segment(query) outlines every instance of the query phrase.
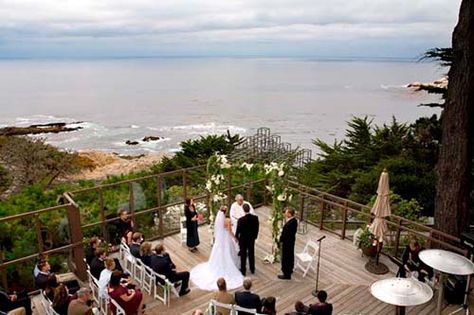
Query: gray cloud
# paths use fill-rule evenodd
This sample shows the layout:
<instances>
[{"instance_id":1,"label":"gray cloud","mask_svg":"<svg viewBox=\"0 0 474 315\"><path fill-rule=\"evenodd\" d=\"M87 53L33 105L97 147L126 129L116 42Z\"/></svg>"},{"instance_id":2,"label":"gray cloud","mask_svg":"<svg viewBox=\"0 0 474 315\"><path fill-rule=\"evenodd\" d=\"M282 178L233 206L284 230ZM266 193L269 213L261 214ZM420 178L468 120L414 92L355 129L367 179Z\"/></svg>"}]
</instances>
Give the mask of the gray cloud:
<instances>
[{"instance_id":1,"label":"gray cloud","mask_svg":"<svg viewBox=\"0 0 474 315\"><path fill-rule=\"evenodd\" d=\"M0 57L3 49L11 54L17 49L25 54L29 47L39 46L42 50L58 50L57 43L102 47L104 51L108 45L124 42L132 43L151 53L166 51L181 51L182 47L203 47L217 43L247 43L250 51L254 43L273 43L275 48L299 42L311 47L318 41L335 43L347 41L378 42L381 46L403 36L409 46L421 46L432 41L432 46L449 43L450 35L456 21L460 0L279 0L198 0L101 0L0 0ZM245 51L245 45L238 44L240 50Z\"/></svg>"}]
</instances>

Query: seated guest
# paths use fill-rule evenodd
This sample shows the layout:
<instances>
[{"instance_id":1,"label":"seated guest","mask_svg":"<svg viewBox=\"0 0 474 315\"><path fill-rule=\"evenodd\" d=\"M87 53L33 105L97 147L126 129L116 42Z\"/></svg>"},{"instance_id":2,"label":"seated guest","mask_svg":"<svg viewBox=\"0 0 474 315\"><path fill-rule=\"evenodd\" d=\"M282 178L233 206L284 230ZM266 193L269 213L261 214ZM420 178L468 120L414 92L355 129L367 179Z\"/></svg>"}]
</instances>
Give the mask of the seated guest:
<instances>
[{"instance_id":1,"label":"seated guest","mask_svg":"<svg viewBox=\"0 0 474 315\"><path fill-rule=\"evenodd\" d=\"M128 218L128 214L127 210L123 209L121 209L118 214L119 215L119 219L117 223L116 222L117 230L117 231L120 237L125 239L126 244L130 244L132 239L133 227L133 222Z\"/></svg>"},{"instance_id":2,"label":"seated guest","mask_svg":"<svg viewBox=\"0 0 474 315\"><path fill-rule=\"evenodd\" d=\"M5 291L0 291L0 313L3 312L9 315L31 315L32 313L31 306L31 302L28 296L20 297L15 294L8 295Z\"/></svg>"},{"instance_id":3,"label":"seated guest","mask_svg":"<svg viewBox=\"0 0 474 315\"><path fill-rule=\"evenodd\" d=\"M152 248L152 247L151 243L147 242L145 242L141 244L140 249L140 258L143 263L144 264L149 267L151 266Z\"/></svg>"},{"instance_id":4,"label":"seated guest","mask_svg":"<svg viewBox=\"0 0 474 315\"><path fill-rule=\"evenodd\" d=\"M100 277L101 272L105 269L105 259L108 257L103 249L97 249L96 251L96 255L92 261L90 265L90 271L94 278L99 279Z\"/></svg>"},{"instance_id":5,"label":"seated guest","mask_svg":"<svg viewBox=\"0 0 474 315\"><path fill-rule=\"evenodd\" d=\"M255 294L250 291L252 286L252 281L250 278L246 277L243 282L244 291L235 293L235 302L238 306L250 309L255 309L259 314L261 311L261 300L259 296ZM239 312L239 315L250 315L247 313Z\"/></svg>"},{"instance_id":6,"label":"seated guest","mask_svg":"<svg viewBox=\"0 0 474 315\"><path fill-rule=\"evenodd\" d=\"M67 315L69 304L73 297L69 295L68 289L65 285L61 283L55 288L54 293L54 297L52 302L52 306L55 311L60 315Z\"/></svg>"},{"instance_id":7,"label":"seated guest","mask_svg":"<svg viewBox=\"0 0 474 315\"><path fill-rule=\"evenodd\" d=\"M132 241L130 245L129 244L130 251L133 256L137 258L140 258L140 247L143 240L142 234L139 232L135 232L134 234L133 232Z\"/></svg>"},{"instance_id":8,"label":"seated guest","mask_svg":"<svg viewBox=\"0 0 474 315\"><path fill-rule=\"evenodd\" d=\"M35 276L35 281L36 287L43 290L46 289L48 281L50 277L51 273L51 267L48 262L49 261L43 260L37 264L39 271L36 277Z\"/></svg>"},{"instance_id":9,"label":"seated guest","mask_svg":"<svg viewBox=\"0 0 474 315\"><path fill-rule=\"evenodd\" d=\"M204 315L204 312L202 310L198 309L194 311L193 314L194 315Z\"/></svg>"},{"instance_id":10,"label":"seated guest","mask_svg":"<svg viewBox=\"0 0 474 315\"><path fill-rule=\"evenodd\" d=\"M308 314L309 308L300 301L297 301L295 304L295 311L290 313L286 313L285 315L304 315Z\"/></svg>"},{"instance_id":11,"label":"seated guest","mask_svg":"<svg viewBox=\"0 0 474 315\"><path fill-rule=\"evenodd\" d=\"M190 273L186 271L184 272L177 272L175 264L172 261L168 253L166 253L165 248L163 244L158 244L155 249L156 255L153 255L151 259L151 268L159 274L164 275L167 279L173 283L182 282L181 289L178 295L182 296L188 294L191 290L188 288ZM163 281L160 279L156 279L161 283Z\"/></svg>"},{"instance_id":12,"label":"seated guest","mask_svg":"<svg viewBox=\"0 0 474 315\"><path fill-rule=\"evenodd\" d=\"M333 308L332 304L326 302L327 298L327 292L323 290L319 290L321 291L318 291L317 296L319 303L311 305L310 306L308 314L313 315L332 315Z\"/></svg>"},{"instance_id":13,"label":"seated guest","mask_svg":"<svg viewBox=\"0 0 474 315\"><path fill-rule=\"evenodd\" d=\"M91 238L89 245L90 246L85 249L85 255L87 264L89 265L91 264L93 259L94 259L96 250L99 248L101 241L99 237L94 236L94 237Z\"/></svg>"},{"instance_id":14,"label":"seated guest","mask_svg":"<svg viewBox=\"0 0 474 315\"><path fill-rule=\"evenodd\" d=\"M224 278L220 277L222 278L218 278L217 282L218 292L215 293L212 299L220 303L227 304L234 304L235 300L233 295L227 292L226 282ZM217 307L217 314L225 315L229 315L230 314L230 310L221 307Z\"/></svg>"},{"instance_id":15,"label":"seated guest","mask_svg":"<svg viewBox=\"0 0 474 315\"><path fill-rule=\"evenodd\" d=\"M123 273L119 271L114 271L111 276L109 284L108 294L110 298L117 302L124 310L126 315L137 315L142 309L142 305L143 295L139 289L130 289L126 287L126 281L122 281ZM113 313L115 313L115 308L111 303L111 308Z\"/></svg>"},{"instance_id":16,"label":"seated guest","mask_svg":"<svg viewBox=\"0 0 474 315\"><path fill-rule=\"evenodd\" d=\"M48 259L48 255L40 253L36 262L35 265L33 272L35 278L36 278L40 271L39 268L39 263L43 261L47 261Z\"/></svg>"},{"instance_id":17,"label":"seated guest","mask_svg":"<svg viewBox=\"0 0 474 315\"><path fill-rule=\"evenodd\" d=\"M54 300L55 290L59 285L59 283L55 274L51 273L49 276L45 289L43 291L46 296L51 302Z\"/></svg>"},{"instance_id":18,"label":"seated guest","mask_svg":"<svg viewBox=\"0 0 474 315\"><path fill-rule=\"evenodd\" d=\"M274 297L267 297L262 300L262 310L261 312L262 314L275 315L277 314L276 309L276 298Z\"/></svg>"},{"instance_id":19,"label":"seated guest","mask_svg":"<svg viewBox=\"0 0 474 315\"><path fill-rule=\"evenodd\" d=\"M406 277L406 273L417 272L419 281L424 282L427 275L430 280L433 276L433 269L422 262L419 257L419 254L423 249L418 242L414 239L412 239L405 249L402 256L402 266L400 266L399 273L400 277L404 278Z\"/></svg>"},{"instance_id":20,"label":"seated guest","mask_svg":"<svg viewBox=\"0 0 474 315\"><path fill-rule=\"evenodd\" d=\"M112 274L116 267L114 259L108 257L105 261L105 269L101 271L100 276L98 282L99 293L100 297L105 298L109 297L108 296L107 291L107 287L109 283Z\"/></svg>"},{"instance_id":21,"label":"seated guest","mask_svg":"<svg viewBox=\"0 0 474 315\"><path fill-rule=\"evenodd\" d=\"M80 288L77 292L77 299L72 300L69 304L68 309L67 315L94 315L93 309L92 309L91 305L91 301L90 290L86 288Z\"/></svg>"}]
</instances>

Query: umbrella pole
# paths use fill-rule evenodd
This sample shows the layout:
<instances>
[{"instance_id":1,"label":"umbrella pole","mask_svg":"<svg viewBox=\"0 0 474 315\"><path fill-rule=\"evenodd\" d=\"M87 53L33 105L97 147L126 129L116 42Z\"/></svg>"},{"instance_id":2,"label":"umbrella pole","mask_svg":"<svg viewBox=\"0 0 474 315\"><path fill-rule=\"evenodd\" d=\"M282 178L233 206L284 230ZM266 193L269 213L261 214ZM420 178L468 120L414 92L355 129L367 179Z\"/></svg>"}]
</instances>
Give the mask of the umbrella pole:
<instances>
[{"instance_id":1,"label":"umbrella pole","mask_svg":"<svg viewBox=\"0 0 474 315\"><path fill-rule=\"evenodd\" d=\"M438 294L437 307L436 311L436 315L441 315L442 311L443 302L444 294L444 290L445 274L442 272L440 272L439 285Z\"/></svg>"},{"instance_id":2,"label":"umbrella pole","mask_svg":"<svg viewBox=\"0 0 474 315\"><path fill-rule=\"evenodd\" d=\"M405 315L406 311L406 307L404 306L396 306L396 315Z\"/></svg>"}]
</instances>

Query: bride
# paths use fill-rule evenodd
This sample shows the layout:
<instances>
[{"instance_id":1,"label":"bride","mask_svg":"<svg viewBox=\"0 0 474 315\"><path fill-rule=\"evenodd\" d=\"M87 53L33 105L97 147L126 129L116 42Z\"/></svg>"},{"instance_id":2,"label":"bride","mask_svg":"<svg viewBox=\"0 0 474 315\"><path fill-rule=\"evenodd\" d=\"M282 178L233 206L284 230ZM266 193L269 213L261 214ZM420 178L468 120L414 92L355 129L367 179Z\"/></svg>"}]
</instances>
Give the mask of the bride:
<instances>
[{"instance_id":1,"label":"bride","mask_svg":"<svg viewBox=\"0 0 474 315\"><path fill-rule=\"evenodd\" d=\"M223 277L226 281L228 289L234 289L242 285L243 277L239 269L238 249L238 245L232 232L230 219L226 219L225 215L227 208L223 206L218 212L215 220L214 229L214 234L215 238L211 253L208 261L198 265L191 270L190 279L196 286L203 290L214 291L218 289L216 282L218 278Z\"/></svg>"}]
</instances>

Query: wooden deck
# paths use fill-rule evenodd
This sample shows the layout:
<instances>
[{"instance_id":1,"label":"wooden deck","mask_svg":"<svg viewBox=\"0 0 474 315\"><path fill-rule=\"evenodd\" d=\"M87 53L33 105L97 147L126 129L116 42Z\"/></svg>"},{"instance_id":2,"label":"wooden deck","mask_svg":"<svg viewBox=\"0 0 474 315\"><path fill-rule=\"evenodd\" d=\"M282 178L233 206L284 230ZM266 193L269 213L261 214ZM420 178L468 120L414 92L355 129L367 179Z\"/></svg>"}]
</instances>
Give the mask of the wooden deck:
<instances>
[{"instance_id":1,"label":"wooden deck","mask_svg":"<svg viewBox=\"0 0 474 315\"><path fill-rule=\"evenodd\" d=\"M327 236L322 245L321 267L319 288L328 291L328 301L334 305L334 314L358 314L362 315L375 314L391 314L395 313L395 307L381 302L374 298L369 291L370 284L380 279L395 276L397 267L384 257L380 258L382 262L389 266L391 272L382 276L376 276L366 271L364 266L367 261L350 241L342 240L333 234L308 225L308 232L304 235L297 234L296 252L301 251L308 238L316 239L323 235ZM254 284L252 290L262 297L275 296L277 300L277 310L279 315L294 310L295 301L300 300L307 304L315 303L316 299L311 293L315 286L315 273L310 271L304 279L300 271L296 271L291 281L279 280L276 275L280 273L280 264L263 264L262 258L270 251L271 237L271 232L268 221L269 209L263 207L256 210L259 217L261 226L260 233L256 246L256 273L252 277ZM185 247L180 244L180 235L175 235L167 238L163 241L179 270L189 270L196 265L207 260L211 249L210 244L210 235L207 225L199 228L201 243L198 253L190 253ZM206 310L209 300L213 293L193 288L191 283L191 293L186 296L179 298L173 297L169 308L156 302L147 304L147 314L190 314L196 309ZM434 314L436 305L436 297L430 303L407 309L407 314ZM446 308L442 314L448 314L459 306L453 305Z\"/></svg>"}]
</instances>

